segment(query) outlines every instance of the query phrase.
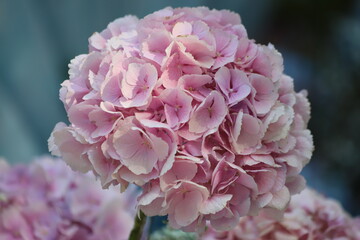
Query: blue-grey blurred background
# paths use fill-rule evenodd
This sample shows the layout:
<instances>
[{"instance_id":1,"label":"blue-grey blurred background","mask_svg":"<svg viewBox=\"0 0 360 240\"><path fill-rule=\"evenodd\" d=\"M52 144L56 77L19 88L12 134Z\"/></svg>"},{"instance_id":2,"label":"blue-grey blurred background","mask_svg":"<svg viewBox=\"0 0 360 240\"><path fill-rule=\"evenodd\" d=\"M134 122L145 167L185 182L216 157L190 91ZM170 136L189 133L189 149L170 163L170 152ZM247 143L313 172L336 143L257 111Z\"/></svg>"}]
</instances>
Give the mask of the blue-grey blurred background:
<instances>
[{"instance_id":1,"label":"blue-grey blurred background","mask_svg":"<svg viewBox=\"0 0 360 240\"><path fill-rule=\"evenodd\" d=\"M103 30L108 23L116 18L129 14L133 14L141 17L166 6L196 6L203 5L213 8L230 9L240 14L250 36L262 44L273 43L283 55L285 60L285 72L294 77L297 90L304 88L308 89L312 107L312 119L309 125L313 133L316 147L312 161L304 171L310 185L329 196L339 199L351 214L360 214L360 109L360 1L350 0L221 0L134 0L128 1L108 0L0 0L0 155L6 158L13 163L30 161L34 157L48 152L46 140L55 124L60 121L66 121L66 115L58 96L59 84L67 78L68 62L75 56L87 51L87 39L94 32Z\"/></svg>"}]
</instances>

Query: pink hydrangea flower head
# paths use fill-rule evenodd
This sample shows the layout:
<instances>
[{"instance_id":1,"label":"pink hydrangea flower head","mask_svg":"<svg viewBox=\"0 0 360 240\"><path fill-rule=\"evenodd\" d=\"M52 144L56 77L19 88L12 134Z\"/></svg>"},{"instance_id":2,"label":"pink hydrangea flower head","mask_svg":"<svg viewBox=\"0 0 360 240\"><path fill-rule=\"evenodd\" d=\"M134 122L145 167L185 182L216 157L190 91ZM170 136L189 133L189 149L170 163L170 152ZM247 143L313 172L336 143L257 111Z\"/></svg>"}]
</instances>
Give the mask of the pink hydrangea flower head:
<instances>
[{"instance_id":1,"label":"pink hydrangea flower head","mask_svg":"<svg viewBox=\"0 0 360 240\"><path fill-rule=\"evenodd\" d=\"M105 190L101 188L100 182L96 181L93 175L85 175L73 172L63 161L44 157L35 161L30 166L19 165L11 167L4 161L0 161L0 239L13 240L18 240L22 239L33 240L60 239L64 240L85 239L93 240L102 239L110 240L115 239L127 239L131 231L136 210L134 202L137 194L135 188L120 196L114 187Z\"/></svg>"},{"instance_id":2,"label":"pink hydrangea flower head","mask_svg":"<svg viewBox=\"0 0 360 240\"><path fill-rule=\"evenodd\" d=\"M276 219L263 212L258 215L253 217L249 216L242 218L237 226L230 231L224 232L217 232L211 227L199 238L205 240L216 239L239 240L249 240L256 239L260 240L277 239L282 240L311 239L315 240L332 239L343 239L356 240L360 238L359 218L351 218L343 209L338 202L332 199L328 199L313 190L308 188L293 197L282 218Z\"/></svg>"},{"instance_id":3,"label":"pink hydrangea flower head","mask_svg":"<svg viewBox=\"0 0 360 240\"><path fill-rule=\"evenodd\" d=\"M205 7L191 8L165 8L140 19L129 16L115 20L102 33L95 33L89 40L89 52L72 60L69 66L69 79L62 84L60 95L69 116L70 125L60 123L55 127L49 141L49 148L53 154L60 156L75 170L83 172L91 171L100 178L104 187L113 184L120 184L123 190L132 182L143 188L143 193L138 200L139 208L149 215L168 215L171 226L188 231L200 230L209 221L217 230L227 230L238 224L241 217L255 214L264 208L282 212L293 194L300 192L305 187L304 180L299 174L311 157L313 146L312 137L307 125L310 115L310 107L306 91L295 93L292 79L284 73L282 55L271 45L261 45L249 38L238 14L225 10L211 10ZM190 212L177 210L180 201L196 203Z\"/></svg>"}]
</instances>

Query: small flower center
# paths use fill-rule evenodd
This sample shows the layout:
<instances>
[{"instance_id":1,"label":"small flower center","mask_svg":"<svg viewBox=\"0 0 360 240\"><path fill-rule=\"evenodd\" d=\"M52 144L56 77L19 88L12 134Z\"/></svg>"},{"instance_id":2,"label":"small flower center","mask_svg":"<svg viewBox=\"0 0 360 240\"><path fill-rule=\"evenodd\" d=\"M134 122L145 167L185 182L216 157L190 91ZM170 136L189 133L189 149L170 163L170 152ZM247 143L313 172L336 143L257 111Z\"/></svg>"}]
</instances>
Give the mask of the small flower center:
<instances>
[{"instance_id":1,"label":"small flower center","mask_svg":"<svg viewBox=\"0 0 360 240\"><path fill-rule=\"evenodd\" d=\"M149 149L152 149L152 147L149 141L145 140L142 142L142 146L143 145Z\"/></svg>"}]
</instances>

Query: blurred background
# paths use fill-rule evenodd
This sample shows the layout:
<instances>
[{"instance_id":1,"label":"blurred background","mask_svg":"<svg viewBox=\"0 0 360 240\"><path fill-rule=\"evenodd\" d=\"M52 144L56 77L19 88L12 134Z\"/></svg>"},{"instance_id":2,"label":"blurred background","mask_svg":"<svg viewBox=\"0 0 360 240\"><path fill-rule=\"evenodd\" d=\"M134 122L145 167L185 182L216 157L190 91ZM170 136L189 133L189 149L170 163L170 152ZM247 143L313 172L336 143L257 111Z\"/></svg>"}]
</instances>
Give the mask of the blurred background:
<instances>
[{"instance_id":1,"label":"blurred background","mask_svg":"<svg viewBox=\"0 0 360 240\"><path fill-rule=\"evenodd\" d=\"M58 97L60 83L67 78L68 63L76 55L87 52L87 39L94 32L103 30L110 21L130 13L142 17L154 11L167 6L207 6L211 8L230 9L240 14L250 37L263 44L270 42L282 53L285 61L285 72L294 78L296 90L308 89L312 108L312 117L310 124L316 147L311 163L304 169L309 185L331 197L337 198L352 215L360 215L360 134L360 1L352 0L300 0L296 1L284 0L223 0L219 1L209 0L133 0L129 1L109 0L0 0L0 155L13 163L30 161L33 157L48 153L47 140L54 125L60 121L67 121L65 111Z\"/></svg>"}]
</instances>

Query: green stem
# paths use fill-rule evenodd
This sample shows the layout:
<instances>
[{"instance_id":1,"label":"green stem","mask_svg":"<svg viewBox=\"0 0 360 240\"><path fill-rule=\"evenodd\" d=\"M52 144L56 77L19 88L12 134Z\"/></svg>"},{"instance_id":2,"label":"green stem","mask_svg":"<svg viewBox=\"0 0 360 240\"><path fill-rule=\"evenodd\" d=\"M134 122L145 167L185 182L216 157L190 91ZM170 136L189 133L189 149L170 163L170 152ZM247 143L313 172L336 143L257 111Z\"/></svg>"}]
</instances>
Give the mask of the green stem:
<instances>
[{"instance_id":1,"label":"green stem","mask_svg":"<svg viewBox=\"0 0 360 240\"><path fill-rule=\"evenodd\" d=\"M146 222L146 216L141 210L138 217L138 215L136 215L134 221L134 225L129 237L129 240L141 240L141 239L143 232L144 227Z\"/></svg>"}]
</instances>

